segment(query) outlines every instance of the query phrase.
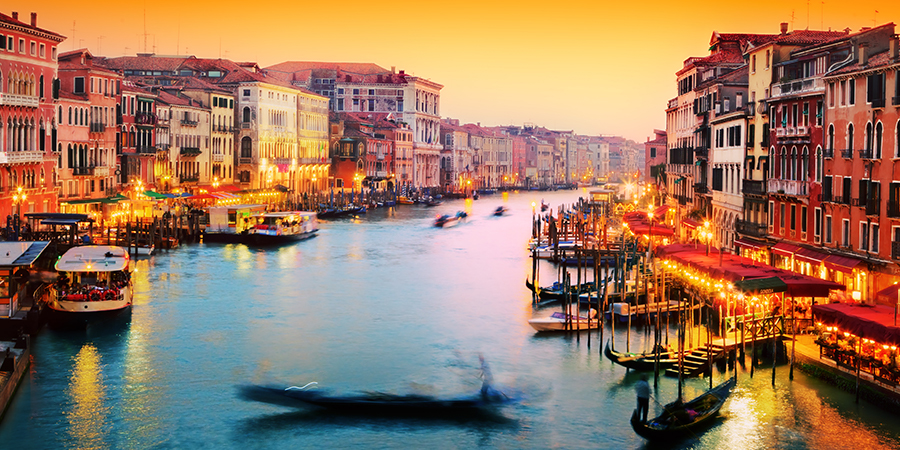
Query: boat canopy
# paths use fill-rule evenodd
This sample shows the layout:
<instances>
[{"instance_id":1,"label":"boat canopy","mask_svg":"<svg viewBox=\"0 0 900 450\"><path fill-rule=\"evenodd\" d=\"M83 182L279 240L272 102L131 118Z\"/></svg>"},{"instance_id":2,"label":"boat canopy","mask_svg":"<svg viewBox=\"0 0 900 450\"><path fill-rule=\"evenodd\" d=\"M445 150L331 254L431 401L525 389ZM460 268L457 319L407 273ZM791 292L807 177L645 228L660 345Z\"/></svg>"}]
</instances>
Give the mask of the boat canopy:
<instances>
[{"instance_id":1,"label":"boat canopy","mask_svg":"<svg viewBox=\"0 0 900 450\"><path fill-rule=\"evenodd\" d=\"M57 262L55 267L57 271L78 272L109 272L126 270L130 260L127 252L123 247L113 246L101 246L83 246L75 247L66 252Z\"/></svg>"}]
</instances>

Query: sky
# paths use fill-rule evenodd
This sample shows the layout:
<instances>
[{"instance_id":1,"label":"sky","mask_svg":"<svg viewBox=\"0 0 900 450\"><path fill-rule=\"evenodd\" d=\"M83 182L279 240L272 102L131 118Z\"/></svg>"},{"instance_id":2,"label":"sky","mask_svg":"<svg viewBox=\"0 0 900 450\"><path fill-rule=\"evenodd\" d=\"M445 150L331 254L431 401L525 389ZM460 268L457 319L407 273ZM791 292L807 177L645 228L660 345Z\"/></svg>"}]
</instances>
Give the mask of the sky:
<instances>
[{"instance_id":1,"label":"sky","mask_svg":"<svg viewBox=\"0 0 900 450\"><path fill-rule=\"evenodd\" d=\"M707 55L712 32L778 34L781 21L789 23L789 29L852 29L900 21L900 2L866 0L721 2L688 0L646 1L612 1L456 0L451 2L321 1L214 1L196 0L112 1L6 0L1 12L18 11L20 20L28 22L31 12L38 12L38 26L67 36L59 51L87 48L94 54L111 57L146 52L228 58L237 61L255 61L262 67L292 60L374 63L387 69L391 67L442 84L441 116L493 126L531 124L588 135L619 135L642 143L656 130L665 128L665 106L676 93L675 75L687 57Z\"/></svg>"}]
</instances>

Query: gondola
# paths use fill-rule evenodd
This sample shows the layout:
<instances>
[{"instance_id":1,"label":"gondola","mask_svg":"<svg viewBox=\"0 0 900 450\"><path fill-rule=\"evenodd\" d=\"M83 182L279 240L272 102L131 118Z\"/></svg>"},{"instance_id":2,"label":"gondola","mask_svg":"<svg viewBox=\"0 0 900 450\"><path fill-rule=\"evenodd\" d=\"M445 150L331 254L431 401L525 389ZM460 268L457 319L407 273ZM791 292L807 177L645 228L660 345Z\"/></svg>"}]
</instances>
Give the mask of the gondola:
<instances>
[{"instance_id":1,"label":"gondola","mask_svg":"<svg viewBox=\"0 0 900 450\"><path fill-rule=\"evenodd\" d=\"M535 288L533 284L526 278L525 283L527 288L533 292L537 293L540 302L551 302L565 299L565 288L562 282L554 282L550 287L540 288ZM581 285L580 290L578 285L569 286L569 298L573 301L577 301L579 293L595 290L594 282L586 282Z\"/></svg>"},{"instance_id":2,"label":"gondola","mask_svg":"<svg viewBox=\"0 0 900 450\"><path fill-rule=\"evenodd\" d=\"M604 353L608 359L627 368L638 371L651 371L655 370L655 359L656 355L652 352L648 353L623 353L612 350L608 341L605 348ZM677 364L676 353L674 352L662 351L659 356L659 367L662 370Z\"/></svg>"},{"instance_id":3,"label":"gondola","mask_svg":"<svg viewBox=\"0 0 900 450\"><path fill-rule=\"evenodd\" d=\"M686 403L675 402L665 406L663 414L646 422L641 422L635 410L631 418L631 424L635 432L642 437L649 440L659 440L676 438L688 434L692 435L708 426L725 403L736 383L736 379L733 377Z\"/></svg>"},{"instance_id":4,"label":"gondola","mask_svg":"<svg viewBox=\"0 0 900 450\"><path fill-rule=\"evenodd\" d=\"M240 387L240 395L245 399L287 406L311 406L342 413L363 414L396 415L400 414L419 415L463 413L472 413L516 401L515 397L510 397L492 388L483 389L479 394L449 398L441 398L427 395L411 394L394 394L379 392L362 392L350 395L330 395L326 392L309 388L317 384L313 382L302 387L292 386L286 388L270 386L250 385Z\"/></svg>"}]
</instances>

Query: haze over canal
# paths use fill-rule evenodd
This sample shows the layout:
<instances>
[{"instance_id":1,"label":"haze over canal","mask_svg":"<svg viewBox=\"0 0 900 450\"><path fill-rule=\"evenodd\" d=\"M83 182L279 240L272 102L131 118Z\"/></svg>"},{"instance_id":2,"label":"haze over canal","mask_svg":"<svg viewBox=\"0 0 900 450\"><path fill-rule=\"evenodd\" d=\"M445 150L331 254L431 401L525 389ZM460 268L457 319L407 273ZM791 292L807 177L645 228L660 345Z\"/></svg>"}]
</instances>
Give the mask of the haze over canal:
<instances>
[{"instance_id":1,"label":"haze over canal","mask_svg":"<svg viewBox=\"0 0 900 450\"><path fill-rule=\"evenodd\" d=\"M639 377L601 357L597 333L589 334L537 336L526 322L532 315L531 296L522 284L532 265L524 246L530 234L531 202L573 203L583 190L486 196L476 202L448 201L436 208L412 206L376 210L361 218L324 222L318 238L277 249L259 250L239 245L191 245L137 263L135 304L129 321L79 332L44 331L34 340L32 367L0 425L0 447L21 449L92 448L473 448L632 448L645 446L627 422L635 403L633 384ZM704 436L677 444L686 448L897 448L900 444L897 416L868 403L853 404L853 397L797 372L793 382L788 381L786 368L780 368L774 390L767 363L751 378L744 372L718 423ZM527 393L525 403L503 409L498 416L453 420L390 419L326 414L244 401L236 397L236 386L247 382L298 384L314 381L337 392L376 390L402 393L414 390L444 396L474 394L479 388L478 353L490 362L496 382ZM430 226L435 214L469 210L469 221L447 230ZM662 377L657 398L672 401L677 380ZM706 380L688 380L687 397L705 388ZM632 349L643 349L640 329L634 327ZM492 217L492 210L502 204L511 209L509 216ZM624 328L617 327L617 347L625 347ZM543 283L549 283L553 268L543 265Z\"/></svg>"}]
</instances>

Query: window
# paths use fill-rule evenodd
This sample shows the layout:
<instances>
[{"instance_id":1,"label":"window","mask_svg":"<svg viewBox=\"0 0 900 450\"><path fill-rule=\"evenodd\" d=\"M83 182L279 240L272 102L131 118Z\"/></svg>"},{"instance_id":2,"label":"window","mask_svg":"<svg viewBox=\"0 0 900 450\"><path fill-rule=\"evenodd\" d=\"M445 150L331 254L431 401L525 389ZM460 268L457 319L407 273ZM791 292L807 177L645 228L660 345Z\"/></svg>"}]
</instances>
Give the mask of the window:
<instances>
[{"instance_id":1,"label":"window","mask_svg":"<svg viewBox=\"0 0 900 450\"><path fill-rule=\"evenodd\" d=\"M780 216L779 220L780 232L782 233L784 232L785 224L785 213L786 209L784 203L780 203Z\"/></svg>"},{"instance_id":2,"label":"window","mask_svg":"<svg viewBox=\"0 0 900 450\"><path fill-rule=\"evenodd\" d=\"M840 106L846 106L847 102L847 84L846 80L841 80L840 83Z\"/></svg>"},{"instance_id":3,"label":"window","mask_svg":"<svg viewBox=\"0 0 900 450\"><path fill-rule=\"evenodd\" d=\"M829 107L834 107L835 105L835 84L836 83L832 82L828 84L828 95Z\"/></svg>"},{"instance_id":4,"label":"window","mask_svg":"<svg viewBox=\"0 0 900 450\"><path fill-rule=\"evenodd\" d=\"M53 61L57 60L57 46L56 48L55 46L51 48L51 57Z\"/></svg>"},{"instance_id":5,"label":"window","mask_svg":"<svg viewBox=\"0 0 900 450\"><path fill-rule=\"evenodd\" d=\"M868 76L867 81L867 102L871 103L873 107L884 107L884 89L885 73L879 73Z\"/></svg>"},{"instance_id":6,"label":"window","mask_svg":"<svg viewBox=\"0 0 900 450\"><path fill-rule=\"evenodd\" d=\"M846 149L852 151L854 147L854 126L851 122L848 126L846 146ZM852 154L851 152L851 156L852 158Z\"/></svg>"},{"instance_id":7,"label":"window","mask_svg":"<svg viewBox=\"0 0 900 450\"><path fill-rule=\"evenodd\" d=\"M0 50L5 50L6 48L6 36L1 34L0 35Z\"/></svg>"},{"instance_id":8,"label":"window","mask_svg":"<svg viewBox=\"0 0 900 450\"><path fill-rule=\"evenodd\" d=\"M45 58L46 56L46 45L42 43L40 45L40 50L39 55L41 58Z\"/></svg>"},{"instance_id":9,"label":"window","mask_svg":"<svg viewBox=\"0 0 900 450\"><path fill-rule=\"evenodd\" d=\"M243 97L250 97L250 89L243 89Z\"/></svg>"},{"instance_id":10,"label":"window","mask_svg":"<svg viewBox=\"0 0 900 450\"><path fill-rule=\"evenodd\" d=\"M19 41L19 53L25 54L24 53L26 52L25 47L25 40L22 38L20 38Z\"/></svg>"},{"instance_id":11,"label":"window","mask_svg":"<svg viewBox=\"0 0 900 450\"><path fill-rule=\"evenodd\" d=\"M368 102L368 111L374 111L375 109L375 100L373 99L369 99Z\"/></svg>"},{"instance_id":12,"label":"window","mask_svg":"<svg viewBox=\"0 0 900 450\"><path fill-rule=\"evenodd\" d=\"M870 224L871 244L871 252L876 254L879 253L879 224L875 223Z\"/></svg>"},{"instance_id":13,"label":"window","mask_svg":"<svg viewBox=\"0 0 900 450\"><path fill-rule=\"evenodd\" d=\"M79 94L83 94L85 93L85 89L84 82L85 82L84 77L75 77L74 80L74 93Z\"/></svg>"},{"instance_id":14,"label":"window","mask_svg":"<svg viewBox=\"0 0 900 450\"><path fill-rule=\"evenodd\" d=\"M828 214L825 218L825 243L829 244L832 243L832 216Z\"/></svg>"},{"instance_id":15,"label":"window","mask_svg":"<svg viewBox=\"0 0 900 450\"><path fill-rule=\"evenodd\" d=\"M791 231L796 231L796 205L792 204L790 210L790 227Z\"/></svg>"},{"instance_id":16,"label":"window","mask_svg":"<svg viewBox=\"0 0 900 450\"><path fill-rule=\"evenodd\" d=\"M841 245L844 247L850 247L850 232L849 225L850 227L849 219L842 219L842 240Z\"/></svg>"},{"instance_id":17,"label":"window","mask_svg":"<svg viewBox=\"0 0 900 450\"><path fill-rule=\"evenodd\" d=\"M816 242L819 242L821 234L822 218L822 209L818 207L814 209L814 234L816 238Z\"/></svg>"},{"instance_id":18,"label":"window","mask_svg":"<svg viewBox=\"0 0 900 450\"><path fill-rule=\"evenodd\" d=\"M860 221L859 226L860 233L859 236L859 250L868 251L869 247L869 227L866 222Z\"/></svg>"},{"instance_id":19,"label":"window","mask_svg":"<svg viewBox=\"0 0 900 450\"><path fill-rule=\"evenodd\" d=\"M856 80L852 78L848 81L848 104L851 105L855 105L856 85Z\"/></svg>"},{"instance_id":20,"label":"window","mask_svg":"<svg viewBox=\"0 0 900 450\"><path fill-rule=\"evenodd\" d=\"M801 221L801 232L806 234L807 230L808 220L808 216L807 212L808 212L807 206L801 206L800 211L801 209L800 223ZM793 205L792 208L793 210Z\"/></svg>"},{"instance_id":21,"label":"window","mask_svg":"<svg viewBox=\"0 0 900 450\"><path fill-rule=\"evenodd\" d=\"M842 189L843 203L850 204L852 184L851 186L852 181L851 177L844 177L843 180Z\"/></svg>"},{"instance_id":22,"label":"window","mask_svg":"<svg viewBox=\"0 0 900 450\"><path fill-rule=\"evenodd\" d=\"M755 73L756 71L756 62L757 58L755 54L751 56L751 73Z\"/></svg>"},{"instance_id":23,"label":"window","mask_svg":"<svg viewBox=\"0 0 900 450\"><path fill-rule=\"evenodd\" d=\"M881 122L878 122L875 128L875 140L874 155L875 159L881 159L882 153L883 130L883 126Z\"/></svg>"},{"instance_id":24,"label":"window","mask_svg":"<svg viewBox=\"0 0 900 450\"><path fill-rule=\"evenodd\" d=\"M766 53L765 69L768 70L769 70L770 66L770 50L767 50Z\"/></svg>"}]
</instances>

